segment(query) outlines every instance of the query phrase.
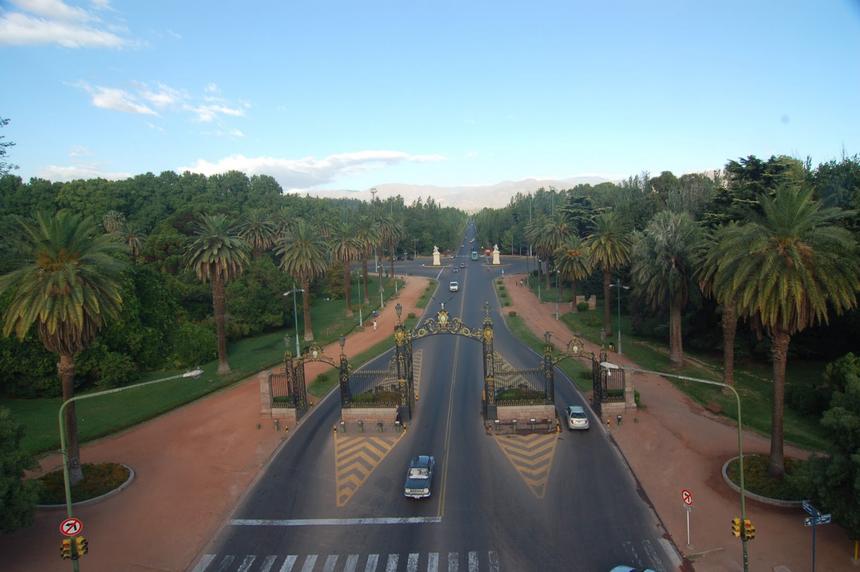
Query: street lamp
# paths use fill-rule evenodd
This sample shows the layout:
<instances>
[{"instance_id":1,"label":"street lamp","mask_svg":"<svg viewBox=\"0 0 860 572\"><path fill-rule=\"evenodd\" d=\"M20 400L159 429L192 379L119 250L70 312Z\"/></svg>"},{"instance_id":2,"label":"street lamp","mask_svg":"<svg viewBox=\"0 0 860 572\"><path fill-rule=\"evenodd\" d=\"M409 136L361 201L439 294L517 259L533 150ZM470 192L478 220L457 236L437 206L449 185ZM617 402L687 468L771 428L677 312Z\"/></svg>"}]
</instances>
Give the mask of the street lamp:
<instances>
[{"instance_id":1,"label":"street lamp","mask_svg":"<svg viewBox=\"0 0 860 572\"><path fill-rule=\"evenodd\" d=\"M361 293L361 272L355 273L357 280L358 303L359 311L359 327L363 326L363 318L362 309L363 299Z\"/></svg>"},{"instance_id":2,"label":"street lamp","mask_svg":"<svg viewBox=\"0 0 860 572\"><path fill-rule=\"evenodd\" d=\"M541 292L541 278L540 273L541 275L540 269L541 259L538 257L536 257L537 266L538 274L537 278L538 292L539 303L542 303Z\"/></svg>"},{"instance_id":3,"label":"street lamp","mask_svg":"<svg viewBox=\"0 0 860 572\"><path fill-rule=\"evenodd\" d=\"M66 449L67 436L64 420L64 412L67 406L75 402L83 400L138 388L180 378L198 378L204 371L198 367L192 370L179 374L159 379L133 385L116 388L72 397L61 404L58 413L58 419L61 447L61 453L63 461L63 471L67 518L73 517L68 453ZM79 572L79 559L72 559L72 567L75 572Z\"/></svg>"},{"instance_id":4,"label":"street lamp","mask_svg":"<svg viewBox=\"0 0 860 572\"><path fill-rule=\"evenodd\" d=\"M300 292L304 294L304 290L295 288L295 283L290 291L283 293L283 296L293 295L294 309L294 319L295 341L296 355L297 357L301 355L299 339L297 320L297 314L296 293Z\"/></svg>"},{"instance_id":5,"label":"street lamp","mask_svg":"<svg viewBox=\"0 0 860 572\"><path fill-rule=\"evenodd\" d=\"M608 370L622 370L626 372L650 374L692 382L722 387L730 390L736 399L737 411L737 421L739 472L741 522L746 521L745 502L744 467L742 420L741 400L738 393L734 387L728 384L704 379L656 371L640 369L628 366L623 366L607 362L600 362L600 368ZM748 540L743 536L741 536L742 545L743 567L744 572L749 572Z\"/></svg>"},{"instance_id":6,"label":"street lamp","mask_svg":"<svg viewBox=\"0 0 860 572\"><path fill-rule=\"evenodd\" d=\"M620 356L622 353L621 312L621 290L630 290L630 287L621 284L620 277L617 277L615 284L610 284L610 288L617 288L617 309L618 321L617 328L618 346L617 351Z\"/></svg>"},{"instance_id":7,"label":"street lamp","mask_svg":"<svg viewBox=\"0 0 860 572\"><path fill-rule=\"evenodd\" d=\"M559 318L559 299L560 295L559 284L559 280L560 270L556 268L554 271L556 275L556 284L555 307L555 319L558 320Z\"/></svg>"}]
</instances>

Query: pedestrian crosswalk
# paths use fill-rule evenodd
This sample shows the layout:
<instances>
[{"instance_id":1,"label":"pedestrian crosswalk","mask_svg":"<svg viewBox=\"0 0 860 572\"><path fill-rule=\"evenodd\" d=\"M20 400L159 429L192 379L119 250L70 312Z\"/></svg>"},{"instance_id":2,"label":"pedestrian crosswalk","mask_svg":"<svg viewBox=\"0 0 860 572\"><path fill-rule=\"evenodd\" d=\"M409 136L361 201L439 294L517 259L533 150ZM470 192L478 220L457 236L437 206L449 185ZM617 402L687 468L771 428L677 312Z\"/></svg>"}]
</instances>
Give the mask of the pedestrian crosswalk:
<instances>
[{"instance_id":1,"label":"pedestrian crosswalk","mask_svg":"<svg viewBox=\"0 0 860 572\"><path fill-rule=\"evenodd\" d=\"M263 555L205 554L191 572L420 572L500 572L499 558L495 551L469 551L462 554L458 552L400 553L347 554Z\"/></svg>"}]
</instances>

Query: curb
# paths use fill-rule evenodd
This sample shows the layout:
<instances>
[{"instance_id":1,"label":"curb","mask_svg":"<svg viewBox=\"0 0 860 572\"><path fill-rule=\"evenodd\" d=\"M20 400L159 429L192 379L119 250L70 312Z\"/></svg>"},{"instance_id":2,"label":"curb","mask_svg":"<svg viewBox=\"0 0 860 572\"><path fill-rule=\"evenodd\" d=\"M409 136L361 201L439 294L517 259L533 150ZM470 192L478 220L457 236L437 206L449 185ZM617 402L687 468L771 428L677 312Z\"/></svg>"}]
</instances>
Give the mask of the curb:
<instances>
[{"instance_id":1,"label":"curb","mask_svg":"<svg viewBox=\"0 0 860 572\"><path fill-rule=\"evenodd\" d=\"M798 508L802 506L802 501L795 501L778 499L767 497L750 492L746 489L744 496L753 500L766 504L783 508ZM740 494L740 487L737 485L728 477L727 472L728 465L740 457L736 456L729 459L723 464L721 472L723 479L729 487Z\"/></svg>"},{"instance_id":2,"label":"curb","mask_svg":"<svg viewBox=\"0 0 860 572\"><path fill-rule=\"evenodd\" d=\"M129 471L129 477L120 486L99 496L89 499L72 503L72 507L88 506L105 500L119 493L131 485L135 478L135 471L129 466L122 463L118 463ZM37 510L49 510L66 509L67 505L64 503L62 504L35 504Z\"/></svg>"}]
</instances>

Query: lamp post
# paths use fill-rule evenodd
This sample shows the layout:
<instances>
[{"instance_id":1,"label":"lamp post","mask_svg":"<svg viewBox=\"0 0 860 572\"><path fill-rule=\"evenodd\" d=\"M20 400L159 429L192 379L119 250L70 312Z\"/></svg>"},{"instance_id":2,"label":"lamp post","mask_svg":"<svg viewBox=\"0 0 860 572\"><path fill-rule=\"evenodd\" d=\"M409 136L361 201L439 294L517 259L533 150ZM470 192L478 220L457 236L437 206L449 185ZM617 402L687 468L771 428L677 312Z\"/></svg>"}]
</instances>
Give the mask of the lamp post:
<instances>
[{"instance_id":1,"label":"lamp post","mask_svg":"<svg viewBox=\"0 0 860 572\"><path fill-rule=\"evenodd\" d=\"M610 284L610 288L617 288L617 312L618 320L617 329L618 345L617 349L620 356L622 353L621 312L621 290L630 290L630 287L621 284L620 277L617 277L615 284Z\"/></svg>"},{"instance_id":2,"label":"lamp post","mask_svg":"<svg viewBox=\"0 0 860 572\"><path fill-rule=\"evenodd\" d=\"M536 257L537 266L538 272L537 281L538 289L538 293L539 303L542 303L541 292L541 278L540 267L541 259L538 257Z\"/></svg>"},{"instance_id":3,"label":"lamp post","mask_svg":"<svg viewBox=\"0 0 860 572\"><path fill-rule=\"evenodd\" d=\"M559 280L560 270L556 268L554 271L556 275L556 285L555 308L555 319L558 320L559 318L559 299L560 295L559 284Z\"/></svg>"},{"instance_id":4,"label":"lamp post","mask_svg":"<svg viewBox=\"0 0 860 572\"><path fill-rule=\"evenodd\" d=\"M363 318L362 309L363 299L361 293L361 272L356 272L357 286L358 297L359 317L359 327L363 326Z\"/></svg>"},{"instance_id":5,"label":"lamp post","mask_svg":"<svg viewBox=\"0 0 860 572\"><path fill-rule=\"evenodd\" d=\"M619 365L606 362L601 362L600 367L604 369L620 369L626 372L650 374L692 382L722 387L731 391L735 398L737 407L737 422L739 474L741 523L746 520L745 503L744 464L741 400L738 393L734 387L724 383L692 377ZM743 568L744 572L749 572L749 566L748 541L744 535L741 536L742 546Z\"/></svg>"},{"instance_id":6,"label":"lamp post","mask_svg":"<svg viewBox=\"0 0 860 572\"><path fill-rule=\"evenodd\" d=\"M295 288L295 283L294 286L290 291L283 293L283 296L293 295L294 315L295 344L297 358L301 355L299 339L297 320L297 312L296 293L300 292L304 294L304 290Z\"/></svg>"},{"instance_id":7,"label":"lamp post","mask_svg":"<svg viewBox=\"0 0 860 572\"><path fill-rule=\"evenodd\" d=\"M58 421L60 437L61 451L63 462L63 471L67 518L73 517L68 454L66 448L67 439L64 418L64 412L67 406L74 402L138 388L180 378L195 378L200 376L203 372L200 367L177 375L171 376L138 384L111 389L88 394L75 396L63 402L58 410ZM72 558L72 567L75 572L79 572L79 562L77 558Z\"/></svg>"}]
</instances>

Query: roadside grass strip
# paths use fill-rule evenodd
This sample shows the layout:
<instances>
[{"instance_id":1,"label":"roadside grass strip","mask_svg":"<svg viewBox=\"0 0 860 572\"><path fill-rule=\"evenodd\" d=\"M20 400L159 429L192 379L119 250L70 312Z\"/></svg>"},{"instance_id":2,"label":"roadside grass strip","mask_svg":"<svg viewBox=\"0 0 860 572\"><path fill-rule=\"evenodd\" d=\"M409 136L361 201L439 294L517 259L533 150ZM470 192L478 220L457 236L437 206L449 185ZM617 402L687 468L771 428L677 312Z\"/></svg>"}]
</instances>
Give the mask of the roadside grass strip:
<instances>
[{"instance_id":1,"label":"roadside grass strip","mask_svg":"<svg viewBox=\"0 0 860 572\"><path fill-rule=\"evenodd\" d=\"M402 432L396 435L372 435L346 436L339 433L333 433L335 448L336 506L341 507L346 505L352 497L361 487L375 469L406 433Z\"/></svg>"},{"instance_id":2,"label":"roadside grass strip","mask_svg":"<svg viewBox=\"0 0 860 572\"><path fill-rule=\"evenodd\" d=\"M505 455L520 475L533 494L538 498L544 498L550 473L554 459L558 438L558 434L554 432L550 434L508 435L495 435L495 440Z\"/></svg>"}]
</instances>

